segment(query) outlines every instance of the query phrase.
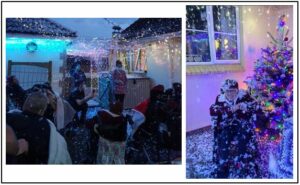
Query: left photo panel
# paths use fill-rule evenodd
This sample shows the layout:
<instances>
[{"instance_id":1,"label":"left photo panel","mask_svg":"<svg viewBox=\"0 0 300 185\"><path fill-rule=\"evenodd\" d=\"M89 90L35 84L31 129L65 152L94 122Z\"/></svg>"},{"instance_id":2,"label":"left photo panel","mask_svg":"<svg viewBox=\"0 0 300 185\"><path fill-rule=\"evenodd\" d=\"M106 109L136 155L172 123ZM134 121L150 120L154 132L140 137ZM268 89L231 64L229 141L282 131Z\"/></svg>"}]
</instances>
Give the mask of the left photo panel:
<instances>
[{"instance_id":1,"label":"left photo panel","mask_svg":"<svg viewBox=\"0 0 300 185\"><path fill-rule=\"evenodd\" d=\"M181 18L19 18L6 18L5 59L6 80L5 84L6 96L6 164L137 164L181 164L182 148L182 139L181 82L182 40L181 36L182 22Z\"/></svg>"}]
</instances>

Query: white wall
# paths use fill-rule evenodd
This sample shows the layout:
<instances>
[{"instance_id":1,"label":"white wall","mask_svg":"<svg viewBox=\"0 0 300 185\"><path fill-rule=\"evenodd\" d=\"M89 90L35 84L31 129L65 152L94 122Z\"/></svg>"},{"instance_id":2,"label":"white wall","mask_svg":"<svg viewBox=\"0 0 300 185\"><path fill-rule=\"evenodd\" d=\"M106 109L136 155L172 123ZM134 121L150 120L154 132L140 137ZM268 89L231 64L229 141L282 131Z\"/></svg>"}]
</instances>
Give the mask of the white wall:
<instances>
[{"instance_id":1,"label":"white wall","mask_svg":"<svg viewBox=\"0 0 300 185\"><path fill-rule=\"evenodd\" d=\"M22 39L10 40L11 37L8 37L6 41L7 41L6 48L6 71L7 73L8 60L12 60L14 62L45 62L52 61L52 87L56 92L61 93L59 86L59 82L62 78L62 74L59 73L59 67L61 67L63 63L63 59L61 55L65 54L66 48L65 42L61 41L53 42L50 39L45 42L44 40L35 40L38 46L37 51L31 53L26 50L26 45L31 39L26 38ZM13 38L17 38L18 35L14 35ZM22 79L19 80L22 81Z\"/></svg>"},{"instance_id":2,"label":"white wall","mask_svg":"<svg viewBox=\"0 0 300 185\"><path fill-rule=\"evenodd\" d=\"M170 48L173 55L171 55L172 57L171 59L172 61L171 66L172 64L171 73L171 77L172 83L175 82L182 82L182 51L181 38L178 38L174 45ZM174 52L176 54L173 54Z\"/></svg>"},{"instance_id":3,"label":"white wall","mask_svg":"<svg viewBox=\"0 0 300 185\"><path fill-rule=\"evenodd\" d=\"M180 37L175 39L170 39L166 42L159 43L157 42L151 43L151 46L147 47L146 53L148 69L147 73L147 77L151 78L154 83L153 85L161 84L165 86L165 89L172 87L172 83L177 82L181 82L181 41Z\"/></svg>"},{"instance_id":4,"label":"white wall","mask_svg":"<svg viewBox=\"0 0 300 185\"><path fill-rule=\"evenodd\" d=\"M186 103L187 109L187 131L193 130L207 126L211 124L210 120L209 109L210 105L214 103L216 97L220 91L220 86L223 81L228 78L232 78L238 80L240 88L247 88L243 82L247 76L253 75L254 62L261 56L261 48L265 48L270 42L270 38L268 38L267 33L269 30L275 36L278 17L283 12L289 14L288 24L290 28L290 33L292 36L292 24L293 20L292 11L292 6L287 9L278 11L277 9L270 8L270 6L244 6L239 9L242 11L241 21L241 25L243 28L243 32L240 39L243 40L242 50L243 50L242 60L244 60L245 66L245 71L238 72L216 73L201 75L187 75L187 81L186 85L187 97ZM267 13L267 9L270 9L268 15Z\"/></svg>"}]
</instances>

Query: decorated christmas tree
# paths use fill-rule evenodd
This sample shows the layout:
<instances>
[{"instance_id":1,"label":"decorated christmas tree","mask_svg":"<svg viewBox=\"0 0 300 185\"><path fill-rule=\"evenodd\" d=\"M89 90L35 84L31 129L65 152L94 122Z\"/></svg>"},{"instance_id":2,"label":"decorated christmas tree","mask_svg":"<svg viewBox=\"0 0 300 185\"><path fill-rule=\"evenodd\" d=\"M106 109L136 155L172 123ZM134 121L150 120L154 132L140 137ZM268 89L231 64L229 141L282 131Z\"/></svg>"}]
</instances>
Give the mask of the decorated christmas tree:
<instances>
[{"instance_id":1,"label":"decorated christmas tree","mask_svg":"<svg viewBox=\"0 0 300 185\"><path fill-rule=\"evenodd\" d=\"M292 60L293 48L289 45L292 40L288 38L289 31L286 24L287 18L284 14L279 19L276 31L278 36L274 37L270 32L268 34L272 40L271 42L271 46L268 46L262 50L262 56L256 61L254 75L247 80L249 89L251 94L260 104L267 118L268 122L267 124L263 121L257 121L256 130L258 132L264 137L273 140L279 140L281 137L286 119L292 116L290 111L288 111L289 104L293 102L287 101L292 92L293 76L293 64Z\"/></svg>"}]
</instances>

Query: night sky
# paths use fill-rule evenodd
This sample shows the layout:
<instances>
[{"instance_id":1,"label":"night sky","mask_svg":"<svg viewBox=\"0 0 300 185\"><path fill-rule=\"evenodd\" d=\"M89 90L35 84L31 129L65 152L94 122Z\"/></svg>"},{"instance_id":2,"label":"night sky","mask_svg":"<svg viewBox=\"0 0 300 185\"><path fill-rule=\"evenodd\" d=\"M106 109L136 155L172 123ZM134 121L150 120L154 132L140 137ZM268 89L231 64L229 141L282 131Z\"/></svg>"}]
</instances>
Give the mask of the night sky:
<instances>
[{"instance_id":1,"label":"night sky","mask_svg":"<svg viewBox=\"0 0 300 185\"><path fill-rule=\"evenodd\" d=\"M110 39L112 35L112 31L113 24L110 23L103 18L52 18L50 19L58 23L67 28L77 32L78 39L81 39L90 40L97 37L97 38L104 39ZM115 24L120 26L123 29L125 29L134 22L138 18L108 18L109 21Z\"/></svg>"}]
</instances>

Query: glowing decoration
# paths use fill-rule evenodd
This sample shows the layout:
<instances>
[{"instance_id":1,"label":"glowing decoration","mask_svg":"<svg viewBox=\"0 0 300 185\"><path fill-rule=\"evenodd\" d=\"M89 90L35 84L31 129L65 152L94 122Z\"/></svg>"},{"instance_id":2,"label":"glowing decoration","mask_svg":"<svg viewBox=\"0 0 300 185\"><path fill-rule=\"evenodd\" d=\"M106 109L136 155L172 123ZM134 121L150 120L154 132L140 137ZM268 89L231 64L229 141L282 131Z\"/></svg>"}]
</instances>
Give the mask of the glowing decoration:
<instances>
[{"instance_id":1,"label":"glowing decoration","mask_svg":"<svg viewBox=\"0 0 300 185\"><path fill-rule=\"evenodd\" d=\"M227 38L225 38L224 41L224 48L227 49L228 48L229 42Z\"/></svg>"},{"instance_id":2,"label":"glowing decoration","mask_svg":"<svg viewBox=\"0 0 300 185\"><path fill-rule=\"evenodd\" d=\"M226 13L227 18L228 17L230 16L230 12L228 10Z\"/></svg>"},{"instance_id":3,"label":"glowing decoration","mask_svg":"<svg viewBox=\"0 0 300 185\"><path fill-rule=\"evenodd\" d=\"M228 41L229 42L227 38L225 38L224 41L224 45L228 45Z\"/></svg>"},{"instance_id":4,"label":"glowing decoration","mask_svg":"<svg viewBox=\"0 0 300 185\"><path fill-rule=\"evenodd\" d=\"M270 164L274 164L270 170L270 178L280 178L285 179L289 178L289 179L293 178L293 120L291 116L290 118L286 119L285 119L283 131L283 135L282 139L279 144L279 145L280 146L275 148L277 149L270 154L274 157L270 160Z\"/></svg>"},{"instance_id":5,"label":"glowing decoration","mask_svg":"<svg viewBox=\"0 0 300 185\"><path fill-rule=\"evenodd\" d=\"M269 111L273 111L274 109L274 105L270 103L267 105L266 106L265 110Z\"/></svg>"},{"instance_id":6,"label":"glowing decoration","mask_svg":"<svg viewBox=\"0 0 300 185\"><path fill-rule=\"evenodd\" d=\"M187 55L187 62L194 62L196 61L194 56L198 55L198 56L202 57L201 62L212 62L210 55L217 60L221 60L225 61L230 60L238 60L239 56L238 55L238 33L237 26L238 28L237 13L238 9L234 6L211 6L212 11L206 11L206 6L203 6L203 10L196 12L195 8L191 12L191 6L187 6L187 12L186 16L187 20L186 24L187 26L187 47L186 51ZM209 34L214 34L214 39L212 42L209 38ZM215 53L211 53L210 46L215 47ZM211 17L214 21L206 21L210 19ZM202 37L203 39L198 38Z\"/></svg>"},{"instance_id":7,"label":"glowing decoration","mask_svg":"<svg viewBox=\"0 0 300 185\"><path fill-rule=\"evenodd\" d=\"M66 39L66 40L58 39L54 39L34 38L25 38L9 37L7 38L6 39L6 47L8 50L12 50L16 51L18 50L23 51L21 50L26 50L29 52L34 53L32 52L37 52L37 50L43 50L62 51L66 49L66 47L70 45L71 41Z\"/></svg>"},{"instance_id":8,"label":"glowing decoration","mask_svg":"<svg viewBox=\"0 0 300 185\"><path fill-rule=\"evenodd\" d=\"M284 15L283 15L279 18L278 27L284 27L286 25L287 17Z\"/></svg>"},{"instance_id":9,"label":"glowing decoration","mask_svg":"<svg viewBox=\"0 0 300 185\"><path fill-rule=\"evenodd\" d=\"M6 44L26 44L30 42L33 42L37 44L38 45L54 45L67 44L71 43L71 40L67 39L64 40L60 39L56 39L32 38L33 39L29 38L9 37L6 40Z\"/></svg>"},{"instance_id":10,"label":"glowing decoration","mask_svg":"<svg viewBox=\"0 0 300 185\"><path fill-rule=\"evenodd\" d=\"M283 15L278 19L277 30L277 37L275 38L269 32L268 34L272 40L273 46L262 49L262 57L256 61L254 74L248 82L248 86L250 89L251 95L261 104L265 114L268 118L270 124L264 128L260 128L262 136L271 140L280 140L284 127L285 119L292 116L292 111L288 111L288 107L292 106L293 102L289 100L293 90L292 86L293 82L293 61L292 63L293 48L287 44L289 44L289 40L287 36L288 32L286 28L287 16Z\"/></svg>"},{"instance_id":11,"label":"glowing decoration","mask_svg":"<svg viewBox=\"0 0 300 185\"><path fill-rule=\"evenodd\" d=\"M36 51L38 47L36 43L33 42L29 42L26 46L27 51L32 53Z\"/></svg>"},{"instance_id":12,"label":"glowing decoration","mask_svg":"<svg viewBox=\"0 0 300 185\"><path fill-rule=\"evenodd\" d=\"M219 40L215 40L215 45L216 49L219 49L220 48L220 44Z\"/></svg>"}]
</instances>

